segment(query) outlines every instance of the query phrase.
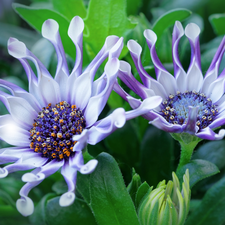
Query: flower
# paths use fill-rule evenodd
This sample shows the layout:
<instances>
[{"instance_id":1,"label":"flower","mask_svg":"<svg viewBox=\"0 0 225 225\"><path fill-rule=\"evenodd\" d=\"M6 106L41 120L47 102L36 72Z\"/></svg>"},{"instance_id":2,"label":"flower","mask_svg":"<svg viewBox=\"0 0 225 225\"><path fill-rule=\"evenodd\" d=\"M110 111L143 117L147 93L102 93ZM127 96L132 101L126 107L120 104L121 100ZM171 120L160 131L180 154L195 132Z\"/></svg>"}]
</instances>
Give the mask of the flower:
<instances>
[{"instance_id":1,"label":"flower","mask_svg":"<svg viewBox=\"0 0 225 225\"><path fill-rule=\"evenodd\" d=\"M10 94L0 91L0 99L8 110L10 114L0 116L0 139L15 147L4 148L0 150L0 164L11 163L0 169L0 178L6 177L8 173L20 170L29 170L35 168L32 172L26 173L22 176L22 180L26 183L20 191L21 198L17 200L16 206L18 210L22 215L27 216L33 213L34 207L32 200L28 196L30 190L56 171L61 168L61 172L68 186L68 191L61 196L59 202L60 206L66 206L70 205L74 202L77 171L83 174L88 174L92 172L98 164L97 160L93 159L85 164L83 159L82 150L88 144L94 145L106 137L116 129L122 127L126 120L147 112L152 108L157 107L160 103L162 97L155 97L144 100L139 109L126 112L121 107L115 110L105 118L98 120L99 115L103 109L112 90L117 74L119 67L119 60L117 59L123 46L123 39L115 36L111 36L107 37L103 47L86 69L82 73L82 44L84 24L82 19L77 16L71 20L68 31L68 35L72 40L76 48L76 61L73 70L69 73L65 55L59 33L59 27L56 21L49 19L43 23L42 30L43 37L49 40L54 46L57 54L58 62L55 77L53 78L48 71L38 59L26 48L25 44L14 38L10 38L8 42L8 50L11 55L19 60L25 69L28 78L29 86L29 93L16 85L0 79L0 86L5 88L12 93ZM98 79L94 80L95 73L100 65L108 56L108 61L105 66L104 72ZM37 73L37 77L33 72L27 60L33 62L36 67Z\"/></svg>"},{"instance_id":2,"label":"flower","mask_svg":"<svg viewBox=\"0 0 225 225\"><path fill-rule=\"evenodd\" d=\"M144 198L139 207L138 212L139 219L141 225L156 225L154 224L162 225L167 224L170 220L169 224L176 225L183 225L188 214L189 210L191 191L189 185L189 173L187 169L183 177L182 190L180 190L180 184L178 179L175 173L172 173L173 181L169 181L166 185L165 180L159 183L155 189L150 188L150 192L144 196Z\"/></svg>"},{"instance_id":3,"label":"flower","mask_svg":"<svg viewBox=\"0 0 225 225\"><path fill-rule=\"evenodd\" d=\"M177 21L173 29L172 48L172 52L174 68L174 76L169 73L164 67L157 56L155 45L157 40L157 36L153 31L148 29L143 32L147 42L155 69L157 79L154 79L146 72L141 63L141 55L142 49L140 45L133 40L129 40L127 45L137 70L143 83L138 82L131 73L131 69L129 64L123 61L120 62L120 67L118 77L133 91L143 99L151 96L160 95L163 99L162 104L154 110L153 110L143 116L150 121L150 123L162 130L172 133L187 133L202 139L215 140L223 138L225 134L225 130L221 129L217 135L213 130L225 123L225 97L224 93L225 85L225 70L218 76L219 66L225 50L225 39L224 37L214 57L208 70L203 78L201 67L199 39L200 29L196 24L192 23L188 24L184 30L180 22ZM191 48L191 58L189 67L186 73L179 60L178 48L179 42L184 33L189 40ZM113 89L121 96L130 103L131 107L135 108L139 106L138 100L132 98L132 102L127 98L130 98L129 94L126 92L116 83Z\"/></svg>"}]
</instances>

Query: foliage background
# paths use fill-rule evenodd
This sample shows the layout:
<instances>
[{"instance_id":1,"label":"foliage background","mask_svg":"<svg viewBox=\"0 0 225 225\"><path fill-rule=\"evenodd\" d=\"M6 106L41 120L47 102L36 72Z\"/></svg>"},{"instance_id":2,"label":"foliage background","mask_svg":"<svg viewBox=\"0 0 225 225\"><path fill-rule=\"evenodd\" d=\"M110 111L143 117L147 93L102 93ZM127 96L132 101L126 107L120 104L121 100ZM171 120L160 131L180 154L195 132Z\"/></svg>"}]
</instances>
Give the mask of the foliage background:
<instances>
[{"instance_id":1,"label":"foliage background","mask_svg":"<svg viewBox=\"0 0 225 225\"><path fill-rule=\"evenodd\" d=\"M56 69L57 59L54 49L49 42L43 39L39 31L44 20L51 18L56 19L60 26L61 36L67 56L70 68L72 69L75 56L75 50L67 35L67 29L72 16L79 15L85 20L84 45L84 67L92 60L103 44L106 37L113 34L124 37L125 43L130 39L136 40L143 46L142 62L149 74L154 75L154 71L143 34L144 29L153 29L158 37L157 52L161 61L168 70L173 73L171 46L172 29L175 21L180 20L185 25L191 22L197 23L201 29L200 37L202 60L202 72L206 71L225 32L225 8L223 0L118 0L14 0L0 0L0 77L27 89L27 80L26 75L19 61L10 56L7 51L7 41L9 37L15 37L24 42L27 46L43 63L49 70L54 75ZM4 225L16 223L20 225L35 224L63 224L97 224L105 224L101 214L107 215L112 211L121 207L129 207L130 201L127 196L124 204L122 178L126 186L132 181L138 186L145 181L151 186L156 186L159 181L171 179L171 173L176 170L180 153L179 144L171 138L169 134L149 125L147 120L140 117L126 123L126 125L95 146L88 146L88 150L91 155L98 158L100 162L106 160L111 167L113 172L107 167L98 170L105 171L108 182L114 190L115 199L111 199L113 208L108 208L98 211L98 205L101 198L93 199L91 203L83 191L90 185L86 183L101 179L95 176L89 177L78 176L77 201L71 207L61 209L58 205L58 196L66 190L66 186L60 173L54 174L31 191L30 196L34 200L36 207L35 213L28 218L22 217L15 208L15 203L19 196L19 191L23 184L21 180L22 172L13 173L6 178L0 180L0 224ZM225 225L225 166L225 142L223 140L215 142L202 141L197 147L193 159L207 160L217 166L212 169L208 163L203 165L204 170L199 178L196 173L197 165L192 165L191 175L192 183L196 177L196 182L212 174L219 173L199 182L193 186L190 214L185 224L206 224ZM107 105L102 114L104 116L117 107L124 107L127 111L129 107L117 94L112 93ZM190 47L186 38L182 38L179 50L180 58L183 66L187 69L190 59ZM131 58L125 45L120 58L127 61L132 65L133 74L139 79ZM118 164L121 172L121 176L116 164L110 156L102 155L98 156L101 152L106 152L113 156ZM0 115L7 113L4 106L0 103ZM135 190L127 189L133 201ZM221 72L225 67L225 58L223 58L220 68ZM0 142L0 148L5 147L6 143ZM113 182L113 177L119 179L118 183ZM96 73L101 74L103 67ZM117 217L129 216L124 214ZM116 201L121 198L121 203ZM91 211L94 211L94 217Z\"/></svg>"}]
</instances>

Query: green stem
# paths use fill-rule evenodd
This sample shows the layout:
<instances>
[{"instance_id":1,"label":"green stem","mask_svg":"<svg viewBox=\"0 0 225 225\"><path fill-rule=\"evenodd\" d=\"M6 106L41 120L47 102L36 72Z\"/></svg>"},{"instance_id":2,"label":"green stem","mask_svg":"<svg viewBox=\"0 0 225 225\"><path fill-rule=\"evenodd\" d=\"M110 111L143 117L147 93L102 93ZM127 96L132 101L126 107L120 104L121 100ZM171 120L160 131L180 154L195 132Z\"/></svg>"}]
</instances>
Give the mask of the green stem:
<instances>
[{"instance_id":1,"label":"green stem","mask_svg":"<svg viewBox=\"0 0 225 225\"><path fill-rule=\"evenodd\" d=\"M179 142L181 146L181 153L180 160L176 171L177 173L180 169L182 167L190 162L193 152L196 146L201 140L201 139L193 135L186 133L173 133L172 136L175 140L179 141Z\"/></svg>"},{"instance_id":2,"label":"green stem","mask_svg":"<svg viewBox=\"0 0 225 225\"><path fill-rule=\"evenodd\" d=\"M199 141L197 140L198 141L193 141L189 143L185 143L181 141L180 143L181 147L181 154L179 163L177 169L177 173L181 167L189 163L190 161L194 150Z\"/></svg>"}]
</instances>

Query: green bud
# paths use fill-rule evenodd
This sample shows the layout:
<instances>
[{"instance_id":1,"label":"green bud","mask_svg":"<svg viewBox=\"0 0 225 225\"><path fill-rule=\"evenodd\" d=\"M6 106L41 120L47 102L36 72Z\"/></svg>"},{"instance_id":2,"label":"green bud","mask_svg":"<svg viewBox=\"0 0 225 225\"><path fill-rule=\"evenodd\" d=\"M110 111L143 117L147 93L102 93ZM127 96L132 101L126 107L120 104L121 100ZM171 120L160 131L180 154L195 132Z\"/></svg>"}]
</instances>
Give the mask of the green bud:
<instances>
[{"instance_id":1,"label":"green bud","mask_svg":"<svg viewBox=\"0 0 225 225\"><path fill-rule=\"evenodd\" d=\"M156 188L151 191L145 195L143 200L140 205L138 211L139 220L141 225L183 225L187 216L189 210L190 196L191 193L189 185L189 173L188 168L183 177L182 190L180 190L180 184L178 179L174 171L172 174L173 181L170 181L166 184L165 180L159 183Z\"/></svg>"}]
</instances>

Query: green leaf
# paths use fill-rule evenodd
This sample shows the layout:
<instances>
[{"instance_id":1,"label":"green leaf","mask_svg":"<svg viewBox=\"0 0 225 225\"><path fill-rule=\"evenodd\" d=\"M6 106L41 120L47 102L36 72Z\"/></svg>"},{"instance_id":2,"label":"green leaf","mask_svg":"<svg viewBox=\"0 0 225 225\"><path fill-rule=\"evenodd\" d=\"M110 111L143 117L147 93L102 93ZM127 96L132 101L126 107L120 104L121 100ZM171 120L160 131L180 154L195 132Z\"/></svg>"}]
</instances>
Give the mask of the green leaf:
<instances>
[{"instance_id":1,"label":"green leaf","mask_svg":"<svg viewBox=\"0 0 225 225\"><path fill-rule=\"evenodd\" d=\"M4 200L4 202L8 203L9 204L15 208L16 206L15 202L11 197L6 191L0 190L0 198Z\"/></svg>"},{"instance_id":2,"label":"green leaf","mask_svg":"<svg viewBox=\"0 0 225 225\"><path fill-rule=\"evenodd\" d=\"M222 225L225 221L225 213L224 215L225 207L225 177L223 177L223 178L210 188L207 192L203 198L201 202L190 215L187 219L185 225L211 225L213 224L218 225Z\"/></svg>"},{"instance_id":3,"label":"green leaf","mask_svg":"<svg viewBox=\"0 0 225 225\"><path fill-rule=\"evenodd\" d=\"M64 17L58 13L50 9L48 9L37 7L29 7L19 4L15 3L14 2L13 7L18 14L35 29L40 32L41 32L41 28L44 21L50 18L55 20L58 22L59 26L59 31L65 51L68 54L73 58L75 58L75 48L73 43L69 37L68 37L67 33L69 25L69 21Z\"/></svg>"},{"instance_id":4,"label":"green leaf","mask_svg":"<svg viewBox=\"0 0 225 225\"><path fill-rule=\"evenodd\" d=\"M35 32L22 28L12 25L8 24L0 23L0 45L4 46L5 48L7 45L8 39L11 37L17 38L19 40L25 43L26 43L27 47L30 48L32 47L35 42L37 42L40 37L40 35L39 35Z\"/></svg>"},{"instance_id":5,"label":"green leaf","mask_svg":"<svg viewBox=\"0 0 225 225\"><path fill-rule=\"evenodd\" d=\"M155 127L150 125L147 130L144 136L140 147L141 151L141 159L140 166L141 172L139 172L140 176L146 181L151 185L156 186L158 182L164 179L168 179L170 177L173 170L172 163L173 154L174 142L169 133L160 130Z\"/></svg>"},{"instance_id":6,"label":"green leaf","mask_svg":"<svg viewBox=\"0 0 225 225\"><path fill-rule=\"evenodd\" d=\"M52 0L53 8L58 12L64 16L70 21L74 16L80 16L81 18L85 18L86 16L87 11L82 0L68 0L64 1L60 0Z\"/></svg>"},{"instance_id":7,"label":"green leaf","mask_svg":"<svg viewBox=\"0 0 225 225\"><path fill-rule=\"evenodd\" d=\"M181 184L183 179L183 175L188 167L189 170L190 178L190 188L191 188L198 182L203 179L219 173L219 170L216 165L208 161L199 159L195 159L197 160L193 160L189 163L180 168L177 174L178 177L180 181Z\"/></svg>"},{"instance_id":8,"label":"green leaf","mask_svg":"<svg viewBox=\"0 0 225 225\"><path fill-rule=\"evenodd\" d=\"M210 22L216 35L221 35L225 34L225 29L224 25L225 21L225 14L214 14L210 16L209 19Z\"/></svg>"},{"instance_id":9,"label":"green leaf","mask_svg":"<svg viewBox=\"0 0 225 225\"><path fill-rule=\"evenodd\" d=\"M56 197L54 198L53 198L47 202L46 211L46 221L48 225L65 225L78 224L97 225L97 224L89 207L85 202L77 198L76 198L74 203L71 205L67 207L61 207L59 204L59 198L61 197Z\"/></svg>"},{"instance_id":10,"label":"green leaf","mask_svg":"<svg viewBox=\"0 0 225 225\"><path fill-rule=\"evenodd\" d=\"M196 152L193 156L193 159L201 159L206 160L214 164L220 169L223 169L221 168L225 167L225 141L223 140L219 140L221 141L212 141L205 144L198 148Z\"/></svg>"},{"instance_id":11,"label":"green leaf","mask_svg":"<svg viewBox=\"0 0 225 225\"><path fill-rule=\"evenodd\" d=\"M134 175L133 173L132 179L129 185L127 186L127 190L131 197L134 203L135 203L135 199L136 195L138 189L141 184L141 180L140 176L136 173L135 174L135 170L133 168Z\"/></svg>"},{"instance_id":12,"label":"green leaf","mask_svg":"<svg viewBox=\"0 0 225 225\"><path fill-rule=\"evenodd\" d=\"M135 164L138 160L139 154L139 142L138 138L134 121L127 121L125 125L122 128L118 129L106 138L104 141L107 147L111 150L112 154L125 163L126 163L131 166Z\"/></svg>"},{"instance_id":13,"label":"green leaf","mask_svg":"<svg viewBox=\"0 0 225 225\"><path fill-rule=\"evenodd\" d=\"M112 35L116 35L120 37L125 35L128 31L135 27L135 24L133 24L127 19L126 12L126 0L91 0L89 4L88 13L87 19L85 21L85 25L87 26L89 33L84 39L90 46L95 54L100 50L104 43L107 36Z\"/></svg>"},{"instance_id":14,"label":"green leaf","mask_svg":"<svg viewBox=\"0 0 225 225\"><path fill-rule=\"evenodd\" d=\"M32 224L36 225L43 224L43 225L46 224L46 210L45 212L46 205L49 199L53 198L54 196L55 198L55 194L51 193L50 193L46 195L45 195L38 204L35 208L34 213L29 217Z\"/></svg>"},{"instance_id":15,"label":"green leaf","mask_svg":"<svg viewBox=\"0 0 225 225\"><path fill-rule=\"evenodd\" d=\"M162 16L155 22L153 26L153 30L156 34L158 38L159 39L162 35L165 29L166 29L172 25L174 25L175 21L181 21L190 16L191 15L191 11L187 10L188 9L184 9L180 8L182 9L176 9L169 11Z\"/></svg>"},{"instance_id":16,"label":"green leaf","mask_svg":"<svg viewBox=\"0 0 225 225\"><path fill-rule=\"evenodd\" d=\"M128 9L126 10L127 12L128 17L130 15L135 15L137 14L139 10L142 5L143 0L127 0L127 6L126 8Z\"/></svg>"},{"instance_id":17,"label":"green leaf","mask_svg":"<svg viewBox=\"0 0 225 225\"><path fill-rule=\"evenodd\" d=\"M121 173L117 164L113 157L106 153L102 153L97 157L98 165L94 172L90 176L90 187L89 185L91 199L91 203L90 205L97 221L99 225L137 225L139 224L135 209L131 199L126 189Z\"/></svg>"}]
</instances>

